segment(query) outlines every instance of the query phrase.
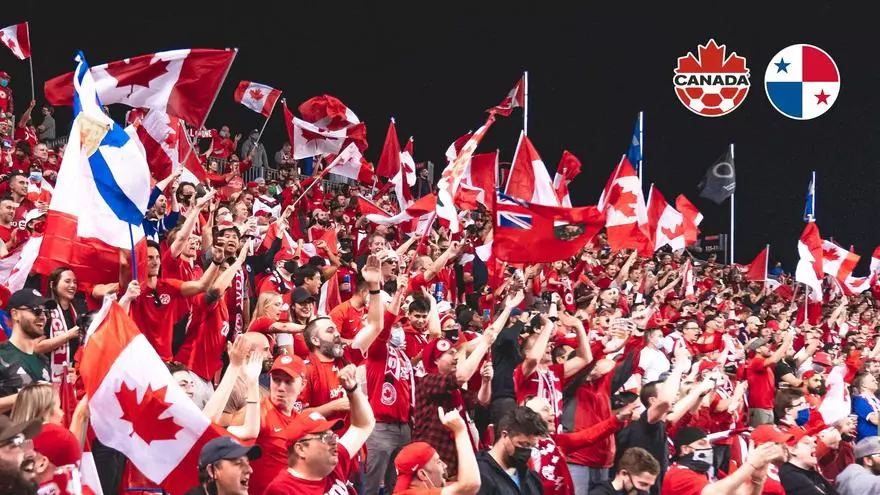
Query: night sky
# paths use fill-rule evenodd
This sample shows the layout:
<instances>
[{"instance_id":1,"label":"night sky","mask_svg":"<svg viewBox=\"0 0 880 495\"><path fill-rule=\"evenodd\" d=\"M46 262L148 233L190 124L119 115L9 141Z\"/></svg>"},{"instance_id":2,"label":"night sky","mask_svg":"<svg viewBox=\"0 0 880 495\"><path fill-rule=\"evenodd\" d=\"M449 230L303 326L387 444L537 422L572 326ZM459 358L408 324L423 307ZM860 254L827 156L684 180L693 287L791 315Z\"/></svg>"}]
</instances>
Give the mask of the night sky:
<instances>
[{"instance_id":1,"label":"night sky","mask_svg":"<svg viewBox=\"0 0 880 495\"><path fill-rule=\"evenodd\" d=\"M594 204L617 160L626 150L638 111L645 110L645 191L653 181L669 200L685 192L704 213L704 233L727 232L730 208L697 197L696 186L707 169L732 141L736 146L737 262L748 262L768 242L773 256L794 270L797 239L803 228L802 213L810 171L817 170L817 217L822 236L854 247L863 258L861 276L880 237L874 227L880 144L876 139L880 67L876 62L876 24L866 12L831 6L831 2L790 2L788 8L725 2L723 7L701 7L698 1L641 10L635 3L619 2L620 6L554 8L543 3L485 2L282 2L245 2L225 8L216 5L190 14L160 3L140 2L136 13L94 5L87 17L67 6L28 13L5 9L1 25L30 20L38 103L43 80L73 69L75 49L83 49L91 65L150 52L189 47L241 49L208 121L208 128L228 124L241 133L262 126L262 117L233 102L232 93L239 80L252 80L283 89L292 107L314 95L326 93L339 97L367 123L370 145L366 157L376 163L390 116L395 116L401 144L413 134L416 160L443 164L443 152L452 140L485 121L484 110L501 100L526 68L529 72L529 135L553 175L563 148L577 155L585 167L571 189L575 205ZM768 102L763 85L763 72L775 52L793 43L812 43L832 54L841 72L842 89L831 111L812 121L795 121L778 114ZM702 118L685 109L673 93L672 75L677 59L712 37L747 59L752 87L742 107L721 118ZM479 150L501 149L502 161L511 160L522 121L521 109L495 124ZM2 49L0 68L12 74L18 114L28 103L27 65ZM262 138L271 157L286 136L279 107ZM59 125L69 124L69 110L57 112ZM112 110L119 119L125 108Z\"/></svg>"}]
</instances>

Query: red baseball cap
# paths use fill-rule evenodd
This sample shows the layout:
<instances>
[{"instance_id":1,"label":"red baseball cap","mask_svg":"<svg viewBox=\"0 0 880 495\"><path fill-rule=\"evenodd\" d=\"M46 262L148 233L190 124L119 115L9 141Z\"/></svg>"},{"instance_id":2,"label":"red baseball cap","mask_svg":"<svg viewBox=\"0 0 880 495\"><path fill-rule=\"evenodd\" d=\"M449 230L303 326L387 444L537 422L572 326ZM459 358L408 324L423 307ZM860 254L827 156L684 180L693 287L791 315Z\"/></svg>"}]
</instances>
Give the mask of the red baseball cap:
<instances>
[{"instance_id":1,"label":"red baseball cap","mask_svg":"<svg viewBox=\"0 0 880 495\"><path fill-rule=\"evenodd\" d=\"M823 366L830 367L832 366L831 357L825 352L818 352L814 354L814 355L812 360L814 364L818 364Z\"/></svg>"},{"instance_id":2,"label":"red baseball cap","mask_svg":"<svg viewBox=\"0 0 880 495\"><path fill-rule=\"evenodd\" d=\"M713 361L709 359L703 359L699 362L698 373L702 373L706 371L715 369L720 366L718 362Z\"/></svg>"},{"instance_id":3,"label":"red baseball cap","mask_svg":"<svg viewBox=\"0 0 880 495\"><path fill-rule=\"evenodd\" d=\"M755 428L750 437L756 446L766 443L787 443L795 437L791 432L787 432L774 425L764 424Z\"/></svg>"},{"instance_id":4,"label":"red baseball cap","mask_svg":"<svg viewBox=\"0 0 880 495\"><path fill-rule=\"evenodd\" d=\"M328 421L324 416L317 412L311 412L307 414L301 414L297 416L287 429L287 433L288 445L293 444L309 434L324 432L332 430L337 430L343 427L344 423L342 420Z\"/></svg>"},{"instance_id":5,"label":"red baseball cap","mask_svg":"<svg viewBox=\"0 0 880 495\"><path fill-rule=\"evenodd\" d=\"M444 338L440 338L429 341L423 349L421 353L421 361L427 373L435 373L438 371L435 362L440 356L454 348L453 343L449 340Z\"/></svg>"},{"instance_id":6,"label":"red baseball cap","mask_svg":"<svg viewBox=\"0 0 880 495\"><path fill-rule=\"evenodd\" d=\"M63 466L78 463L82 457L82 453L77 439L69 430L55 424L45 423L40 433L33 438L33 444L34 450L48 458L51 463L56 466Z\"/></svg>"},{"instance_id":7,"label":"red baseball cap","mask_svg":"<svg viewBox=\"0 0 880 495\"><path fill-rule=\"evenodd\" d=\"M811 369L806 371L801 375L802 380L806 380L811 378L816 375L816 371Z\"/></svg>"},{"instance_id":8,"label":"red baseball cap","mask_svg":"<svg viewBox=\"0 0 880 495\"><path fill-rule=\"evenodd\" d=\"M258 183L255 181L249 181L246 185L247 188L250 189L256 188L258 187Z\"/></svg>"},{"instance_id":9,"label":"red baseball cap","mask_svg":"<svg viewBox=\"0 0 880 495\"><path fill-rule=\"evenodd\" d=\"M418 470L424 467L433 457L437 452L431 445L425 442L415 442L405 446L397 455L394 462L397 475L397 486L405 489L409 487L413 478Z\"/></svg>"},{"instance_id":10,"label":"red baseball cap","mask_svg":"<svg viewBox=\"0 0 880 495\"><path fill-rule=\"evenodd\" d=\"M304 378L307 376L307 369L303 360L297 356L293 355L282 355L275 359L269 373L271 374L276 371L282 372L293 378L301 377Z\"/></svg>"}]
</instances>

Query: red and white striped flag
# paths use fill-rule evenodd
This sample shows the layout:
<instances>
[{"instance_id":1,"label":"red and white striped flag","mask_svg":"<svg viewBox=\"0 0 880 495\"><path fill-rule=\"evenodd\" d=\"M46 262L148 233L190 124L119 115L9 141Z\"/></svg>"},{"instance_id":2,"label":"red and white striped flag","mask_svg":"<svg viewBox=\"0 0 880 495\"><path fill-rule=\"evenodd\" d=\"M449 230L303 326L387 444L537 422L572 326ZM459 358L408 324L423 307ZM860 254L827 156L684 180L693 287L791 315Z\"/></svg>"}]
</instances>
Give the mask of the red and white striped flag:
<instances>
[{"instance_id":1,"label":"red and white striped flag","mask_svg":"<svg viewBox=\"0 0 880 495\"><path fill-rule=\"evenodd\" d=\"M28 23L24 22L16 25L9 26L0 30L0 41L10 49L15 56L21 60L29 58L31 53L30 48Z\"/></svg>"},{"instance_id":2,"label":"red and white striped flag","mask_svg":"<svg viewBox=\"0 0 880 495\"><path fill-rule=\"evenodd\" d=\"M268 118L271 114L277 101L282 94L281 90L276 89L269 86L249 81L241 81L236 89L234 93L234 101L241 104L255 112L259 113Z\"/></svg>"},{"instance_id":3,"label":"red and white striped flag","mask_svg":"<svg viewBox=\"0 0 880 495\"><path fill-rule=\"evenodd\" d=\"M653 243L654 252L667 244L674 251L685 249L684 225L685 221L683 215L669 204L659 190L652 184L650 189L647 210L649 225L649 230Z\"/></svg>"},{"instance_id":4,"label":"red and white striped flag","mask_svg":"<svg viewBox=\"0 0 880 495\"><path fill-rule=\"evenodd\" d=\"M224 434L222 429L213 424L186 395L173 378L156 352L123 309L115 301L107 300L93 320L94 333L90 334L84 348L81 366L82 379L89 398L90 420L97 439L102 443L124 454L148 479L174 494L182 493L198 483L198 459L202 446L212 439Z\"/></svg>"},{"instance_id":5,"label":"red and white striped flag","mask_svg":"<svg viewBox=\"0 0 880 495\"><path fill-rule=\"evenodd\" d=\"M495 121L495 113L492 111L484 124L467 139L456 156L441 173L441 177L438 183L437 203L436 216L447 223L452 233L460 232L461 227L457 217L457 211L454 204L454 199L462 183L466 170L477 147L488 130Z\"/></svg>"},{"instance_id":6,"label":"red and white striped flag","mask_svg":"<svg viewBox=\"0 0 880 495\"><path fill-rule=\"evenodd\" d=\"M509 116L514 108L521 108L525 106L525 78L521 77L505 98L497 105L487 110L489 112L504 116Z\"/></svg>"},{"instance_id":7,"label":"red and white striped flag","mask_svg":"<svg viewBox=\"0 0 880 495\"><path fill-rule=\"evenodd\" d=\"M561 205L570 208L572 205L569 194L569 185L580 172L582 166L577 157L568 151L564 150L557 168L553 183L559 201Z\"/></svg>"},{"instance_id":8,"label":"red and white striped flag","mask_svg":"<svg viewBox=\"0 0 880 495\"><path fill-rule=\"evenodd\" d=\"M492 200L496 186L496 177L498 165L498 150L489 153L475 154L470 161L465 172L459 189L454 199L455 206L461 210L475 210L479 208L478 204L489 205Z\"/></svg>"},{"instance_id":9,"label":"red and white striped flag","mask_svg":"<svg viewBox=\"0 0 880 495\"><path fill-rule=\"evenodd\" d=\"M513 160L504 193L512 197L524 200L531 203L552 206L560 206L553 183L545 165L538 153L525 133L521 132L519 140Z\"/></svg>"}]
</instances>

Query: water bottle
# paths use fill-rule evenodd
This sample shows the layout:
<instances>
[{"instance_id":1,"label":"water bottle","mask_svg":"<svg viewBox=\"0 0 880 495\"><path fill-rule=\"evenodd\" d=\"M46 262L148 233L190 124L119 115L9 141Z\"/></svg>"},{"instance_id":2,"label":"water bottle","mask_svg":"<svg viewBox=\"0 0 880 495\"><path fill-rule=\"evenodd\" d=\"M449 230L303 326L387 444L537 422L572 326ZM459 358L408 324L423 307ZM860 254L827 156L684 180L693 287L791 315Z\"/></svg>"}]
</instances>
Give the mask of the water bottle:
<instances>
[{"instance_id":1,"label":"water bottle","mask_svg":"<svg viewBox=\"0 0 880 495\"><path fill-rule=\"evenodd\" d=\"M444 284L441 282L437 282L435 285L434 295L436 300L438 303L443 300L444 292Z\"/></svg>"},{"instance_id":2,"label":"water bottle","mask_svg":"<svg viewBox=\"0 0 880 495\"><path fill-rule=\"evenodd\" d=\"M343 282L346 284L348 284L348 289L344 292L351 292L351 278L349 274L345 274L343 278Z\"/></svg>"}]
</instances>

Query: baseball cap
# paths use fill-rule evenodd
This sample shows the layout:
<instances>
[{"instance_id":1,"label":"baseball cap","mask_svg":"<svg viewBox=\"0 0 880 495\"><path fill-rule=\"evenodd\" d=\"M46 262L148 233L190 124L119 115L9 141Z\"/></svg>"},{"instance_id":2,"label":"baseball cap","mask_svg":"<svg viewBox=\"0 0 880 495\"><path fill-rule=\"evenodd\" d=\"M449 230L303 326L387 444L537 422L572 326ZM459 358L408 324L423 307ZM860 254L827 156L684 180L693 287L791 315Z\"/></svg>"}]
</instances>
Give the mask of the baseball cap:
<instances>
[{"instance_id":1,"label":"baseball cap","mask_svg":"<svg viewBox=\"0 0 880 495\"><path fill-rule=\"evenodd\" d=\"M768 343L767 339L761 338L760 337L753 340L748 344L747 348L748 350L753 352L758 348L762 346L767 345Z\"/></svg>"},{"instance_id":2,"label":"baseball cap","mask_svg":"<svg viewBox=\"0 0 880 495\"><path fill-rule=\"evenodd\" d=\"M397 475L397 487L408 488L416 472L427 464L437 452L431 445L425 442L415 442L407 445L400 450L395 459L394 463Z\"/></svg>"},{"instance_id":3,"label":"baseball cap","mask_svg":"<svg viewBox=\"0 0 880 495\"><path fill-rule=\"evenodd\" d=\"M454 347L452 342L450 340L443 338L435 339L428 342L421 352L421 361L427 373L437 373L437 368L435 362L443 353L447 352Z\"/></svg>"},{"instance_id":4,"label":"baseball cap","mask_svg":"<svg viewBox=\"0 0 880 495\"><path fill-rule=\"evenodd\" d=\"M246 188L251 189L255 188L259 185L254 181L250 181L246 184Z\"/></svg>"},{"instance_id":5,"label":"baseball cap","mask_svg":"<svg viewBox=\"0 0 880 495\"><path fill-rule=\"evenodd\" d=\"M787 443L795 437L790 432L786 432L774 425L764 424L755 428L750 437L756 446L766 443Z\"/></svg>"},{"instance_id":6,"label":"baseball cap","mask_svg":"<svg viewBox=\"0 0 880 495\"><path fill-rule=\"evenodd\" d=\"M43 426L41 420L35 419L29 422L17 423L13 424L9 417L0 414L0 445L1 445L21 434L26 439L33 439L41 430Z\"/></svg>"},{"instance_id":7,"label":"baseball cap","mask_svg":"<svg viewBox=\"0 0 880 495\"><path fill-rule=\"evenodd\" d=\"M310 301L315 302L315 297L304 287L300 286L300 287L295 288L291 296L291 301L294 303L302 303Z\"/></svg>"},{"instance_id":8,"label":"baseball cap","mask_svg":"<svg viewBox=\"0 0 880 495\"><path fill-rule=\"evenodd\" d=\"M8 298L6 309L9 310L22 307L33 308L39 306L43 306L48 309L54 309L57 305L56 301L45 297L35 289L29 289L25 288L15 292Z\"/></svg>"},{"instance_id":9,"label":"baseball cap","mask_svg":"<svg viewBox=\"0 0 880 495\"><path fill-rule=\"evenodd\" d=\"M254 460L260 457L262 453L261 447L257 445L249 446L244 446L227 436L221 436L211 440L203 446L199 456L199 468L204 469L209 465L221 460L232 460L243 456L247 456L249 460Z\"/></svg>"},{"instance_id":10,"label":"baseball cap","mask_svg":"<svg viewBox=\"0 0 880 495\"><path fill-rule=\"evenodd\" d=\"M813 363L828 367L832 367L831 357L825 352L818 352L814 354L812 359Z\"/></svg>"},{"instance_id":11,"label":"baseball cap","mask_svg":"<svg viewBox=\"0 0 880 495\"><path fill-rule=\"evenodd\" d=\"M701 439L707 438L707 434L702 428L688 426L681 429L676 433L674 440L674 445L679 452L681 446L688 445Z\"/></svg>"},{"instance_id":12,"label":"baseball cap","mask_svg":"<svg viewBox=\"0 0 880 495\"><path fill-rule=\"evenodd\" d=\"M47 214L39 209L35 208L30 210L24 215L23 220L25 224L29 223L29 222L37 219L46 215Z\"/></svg>"},{"instance_id":13,"label":"baseball cap","mask_svg":"<svg viewBox=\"0 0 880 495\"><path fill-rule=\"evenodd\" d=\"M339 430L345 423L341 420L330 421L318 412L311 412L311 413L298 415L290 425L287 430L288 445L293 444L309 434L323 432L331 430Z\"/></svg>"},{"instance_id":14,"label":"baseball cap","mask_svg":"<svg viewBox=\"0 0 880 495\"><path fill-rule=\"evenodd\" d=\"M269 372L270 374L276 371L283 372L292 378L301 377L305 378L307 374L307 369L304 361L300 357L293 355L282 355L275 359Z\"/></svg>"},{"instance_id":15,"label":"baseball cap","mask_svg":"<svg viewBox=\"0 0 880 495\"><path fill-rule=\"evenodd\" d=\"M876 436L869 436L858 441L854 448L854 454L857 459L873 455L880 454L880 437Z\"/></svg>"},{"instance_id":16,"label":"baseball cap","mask_svg":"<svg viewBox=\"0 0 880 495\"><path fill-rule=\"evenodd\" d=\"M473 319L476 314L476 312L469 308L465 308L458 312L456 320L463 328L469 327Z\"/></svg>"},{"instance_id":17,"label":"baseball cap","mask_svg":"<svg viewBox=\"0 0 880 495\"><path fill-rule=\"evenodd\" d=\"M82 457L82 453L77 439L69 430L58 425L50 423L43 424L42 430L33 439L34 450L48 458L50 462L56 466L63 466L78 463Z\"/></svg>"}]
</instances>

